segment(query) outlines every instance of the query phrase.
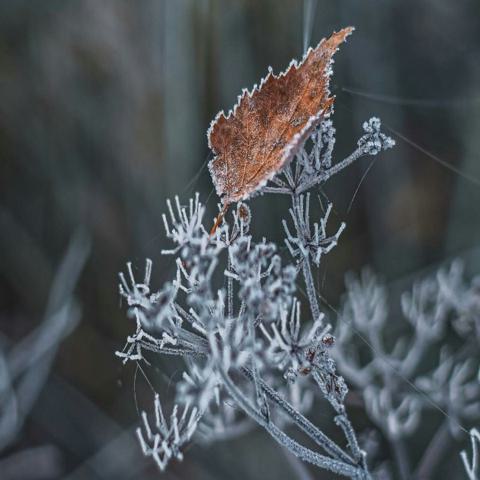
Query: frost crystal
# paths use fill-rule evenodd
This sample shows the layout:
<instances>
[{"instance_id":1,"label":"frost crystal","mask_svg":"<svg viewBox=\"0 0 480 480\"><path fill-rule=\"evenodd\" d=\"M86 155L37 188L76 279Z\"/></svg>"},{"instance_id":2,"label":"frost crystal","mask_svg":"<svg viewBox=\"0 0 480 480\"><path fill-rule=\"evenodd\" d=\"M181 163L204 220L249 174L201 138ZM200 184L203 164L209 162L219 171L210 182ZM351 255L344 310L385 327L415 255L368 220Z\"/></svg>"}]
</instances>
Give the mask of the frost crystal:
<instances>
[{"instance_id":1,"label":"frost crystal","mask_svg":"<svg viewBox=\"0 0 480 480\"><path fill-rule=\"evenodd\" d=\"M146 412L142 412L142 416L144 431L140 428L137 429L137 435L139 439L141 447L145 455L153 458L162 471L165 469L170 459L175 458L180 461L184 458L181 449L191 438L197 426L198 418L197 409L193 408L190 413L188 406L184 408L182 415L178 417L178 406L175 405L168 424L164 416L158 394L154 401L155 409L155 422L153 431L148 420Z\"/></svg>"}]
</instances>

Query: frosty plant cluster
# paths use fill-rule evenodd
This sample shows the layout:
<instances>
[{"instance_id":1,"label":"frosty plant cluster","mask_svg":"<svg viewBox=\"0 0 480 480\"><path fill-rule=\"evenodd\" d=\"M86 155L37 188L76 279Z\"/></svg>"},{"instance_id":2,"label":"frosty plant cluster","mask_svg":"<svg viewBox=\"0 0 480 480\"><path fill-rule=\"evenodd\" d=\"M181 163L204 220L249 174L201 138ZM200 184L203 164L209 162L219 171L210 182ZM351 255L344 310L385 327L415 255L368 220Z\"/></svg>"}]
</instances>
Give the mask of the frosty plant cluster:
<instances>
[{"instance_id":1,"label":"frosty plant cluster","mask_svg":"<svg viewBox=\"0 0 480 480\"><path fill-rule=\"evenodd\" d=\"M127 275L120 274L120 293L128 303L128 316L136 323L136 330L127 340L124 350L116 354L125 361L154 363L157 355L176 355L186 360L183 375L176 385L175 407L168 415L162 408L159 396L155 397L153 414L142 413L143 425L137 432L144 454L152 457L162 471L172 459L182 460L184 446L194 440L206 442L228 439L257 427L265 429L271 437L300 460L343 476L356 479L370 479L366 456L359 444L345 407L346 383L338 373L331 353L336 347L332 329L321 311L313 281L315 270L321 267L323 257L336 246L345 224L330 227L327 223L333 205L326 205L322 217L312 221L310 210L312 199L311 192L358 158L377 154L395 145L393 140L382 133L379 119L373 118L363 124L364 132L352 154L338 164L331 161L336 132L330 119L324 118L291 160L262 189L263 193L291 196L291 206L283 221L287 250L264 239L256 240L250 228L253 213L245 202L240 202L230 209L213 233L198 195L185 202L176 197L173 202L167 200L167 212L163 218L167 235L173 246L161 253L174 257L176 265L175 277L158 290L150 284L152 262L147 260L143 278L136 278L131 265L127 264ZM329 406L333 421L344 435L344 442L337 444L307 418L315 397L322 396ZM285 432L288 425L290 431L294 427L310 440L304 444ZM304 292L307 303L303 305L298 295Z\"/></svg>"},{"instance_id":2,"label":"frosty plant cluster","mask_svg":"<svg viewBox=\"0 0 480 480\"><path fill-rule=\"evenodd\" d=\"M402 294L398 313L391 309L386 285L368 269L358 278L349 274L346 284L347 294L334 331L337 342L333 355L340 370L356 393L361 395L366 413L372 422L389 442L395 456L401 479L420 478L433 478L445 454L454 444L454 438L467 434L463 425L478 425L480 418L480 359L477 352L480 339L480 277L476 277L469 283L465 281L463 264L457 259L448 268L444 267L424 279L415 281L411 289ZM407 453L405 442L426 427L427 421L437 427L422 458L414 463ZM478 431L474 429L470 432L473 454L470 461L466 452L462 452L462 459L469 479L479 479L478 443L480 438ZM368 458L376 464L378 448L372 440ZM394 478L392 465L382 465L383 474L390 472L385 478ZM425 421L425 411L439 419Z\"/></svg>"}]
</instances>

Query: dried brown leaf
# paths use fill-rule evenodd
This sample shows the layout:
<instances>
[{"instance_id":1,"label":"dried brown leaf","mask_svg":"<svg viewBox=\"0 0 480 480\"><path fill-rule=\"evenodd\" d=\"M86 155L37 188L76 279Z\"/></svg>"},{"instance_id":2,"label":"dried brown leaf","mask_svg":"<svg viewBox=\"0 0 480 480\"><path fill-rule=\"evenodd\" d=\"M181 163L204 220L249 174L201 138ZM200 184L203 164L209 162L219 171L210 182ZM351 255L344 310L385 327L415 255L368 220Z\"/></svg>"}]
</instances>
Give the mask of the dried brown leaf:
<instances>
[{"instance_id":1,"label":"dried brown leaf","mask_svg":"<svg viewBox=\"0 0 480 480\"><path fill-rule=\"evenodd\" d=\"M314 128L330 111L334 98L330 97L329 82L331 71L332 58L339 46L354 29L348 27L321 41L315 49L309 49L299 64L294 59L286 71L275 76L270 69L267 76L249 92L245 89L239 97L236 105L226 116L222 110L216 117L209 128L208 135L209 145L215 155L209 167L216 190L225 205L245 199L266 184L295 154Z\"/></svg>"}]
</instances>

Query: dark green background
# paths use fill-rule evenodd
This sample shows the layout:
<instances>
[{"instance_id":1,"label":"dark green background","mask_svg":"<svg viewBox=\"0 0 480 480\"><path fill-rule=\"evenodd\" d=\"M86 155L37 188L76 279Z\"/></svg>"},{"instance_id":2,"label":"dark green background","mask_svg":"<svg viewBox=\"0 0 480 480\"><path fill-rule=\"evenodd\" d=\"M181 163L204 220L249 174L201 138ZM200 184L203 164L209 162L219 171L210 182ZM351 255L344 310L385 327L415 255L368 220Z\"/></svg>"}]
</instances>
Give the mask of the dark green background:
<instances>
[{"instance_id":1,"label":"dark green background","mask_svg":"<svg viewBox=\"0 0 480 480\"><path fill-rule=\"evenodd\" d=\"M77 226L84 225L93 239L91 255L76 292L84 312L80 325L62 345L50 379L23 432L8 452L48 442L61 449L65 472L79 479L156 479L156 469L142 457L129 431L137 422L133 390L133 366L124 368L114 354L133 327L120 308L116 274L129 259L141 268L146 255L154 260L154 280L158 286L173 273L172 262L159 256L166 244L161 219L167 197L177 193L183 198L199 190L213 217L216 200L205 164L209 157L205 133L217 110L231 107L241 89L257 83L271 65L277 72L302 54L303 4L300 0L103 0L41 1L5 0L0 3L0 330L15 341L40 322L53 272ZM348 225L338 248L327 257L319 283L323 295L336 306L339 302L345 272L370 264L390 281L407 278L455 255L467 259L470 272L478 272L480 229L480 185L444 168L414 143L473 178L480 179L480 5L478 1L423 0L319 0L313 24L312 45L342 26L353 25L358 29L337 55L332 90L337 96L334 119L337 129L337 161L354 149L364 120L379 115L397 142L395 149L380 155L363 182L349 211L351 199L370 161L365 158L331 181L325 190L336 206L331 228L344 219ZM204 449L193 445L182 465L174 464L165 479L285 479L294 477L279 449L260 431L243 438ZM253 200L255 233L282 242L281 220L288 204L266 196ZM180 365L171 362L149 372L160 390L171 397ZM148 408L152 396L142 377L137 382L138 402ZM413 448L421 448L421 435L412 438ZM452 451L452 470L458 467L457 453ZM321 424L322 411L313 415ZM315 478L332 478L319 472ZM368 423L359 417L358 426Z\"/></svg>"}]
</instances>

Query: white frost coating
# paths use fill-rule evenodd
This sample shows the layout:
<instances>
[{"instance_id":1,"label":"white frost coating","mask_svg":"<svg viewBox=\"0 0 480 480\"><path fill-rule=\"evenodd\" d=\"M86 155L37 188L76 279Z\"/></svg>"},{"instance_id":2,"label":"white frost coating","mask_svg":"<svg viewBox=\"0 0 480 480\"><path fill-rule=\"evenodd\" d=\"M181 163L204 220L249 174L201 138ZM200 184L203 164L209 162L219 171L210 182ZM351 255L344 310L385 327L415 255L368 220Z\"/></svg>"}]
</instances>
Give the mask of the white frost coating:
<instances>
[{"instance_id":1,"label":"white frost coating","mask_svg":"<svg viewBox=\"0 0 480 480\"><path fill-rule=\"evenodd\" d=\"M299 63L296 59L292 59L286 70L275 75L271 66L269 66L267 75L260 80L259 87L256 83L250 91L246 88L242 88L242 93L238 95L236 104L225 114L224 110L219 111L211 122L207 131L208 147L217 155L211 143L211 132L222 115L227 121L231 116L235 116L238 108L241 104L245 97L252 98L254 94L260 92L264 84L272 77L276 79L287 76L292 68L299 69L305 62L312 52L320 47L327 39L323 38L314 49L310 46L303 56ZM332 109L326 113L323 109L317 115L311 116L301 131L296 134L288 144L284 148L284 152L281 161L280 169L289 161L291 160L308 136L309 132L320 122L321 118L328 118L331 113ZM224 193L226 171L224 175L216 175L214 171L214 163L217 157L216 155L208 164L208 167L217 195L220 196ZM265 179L260 182L254 190L243 195L239 200L246 200L255 192L264 187L278 172L271 172ZM333 74L333 69L334 59L332 55L325 68L323 75L328 78ZM326 89L326 97L330 96L329 82L327 82ZM356 29L350 26L351 29L346 38ZM335 50L335 53L339 50L338 46Z\"/></svg>"}]
</instances>

